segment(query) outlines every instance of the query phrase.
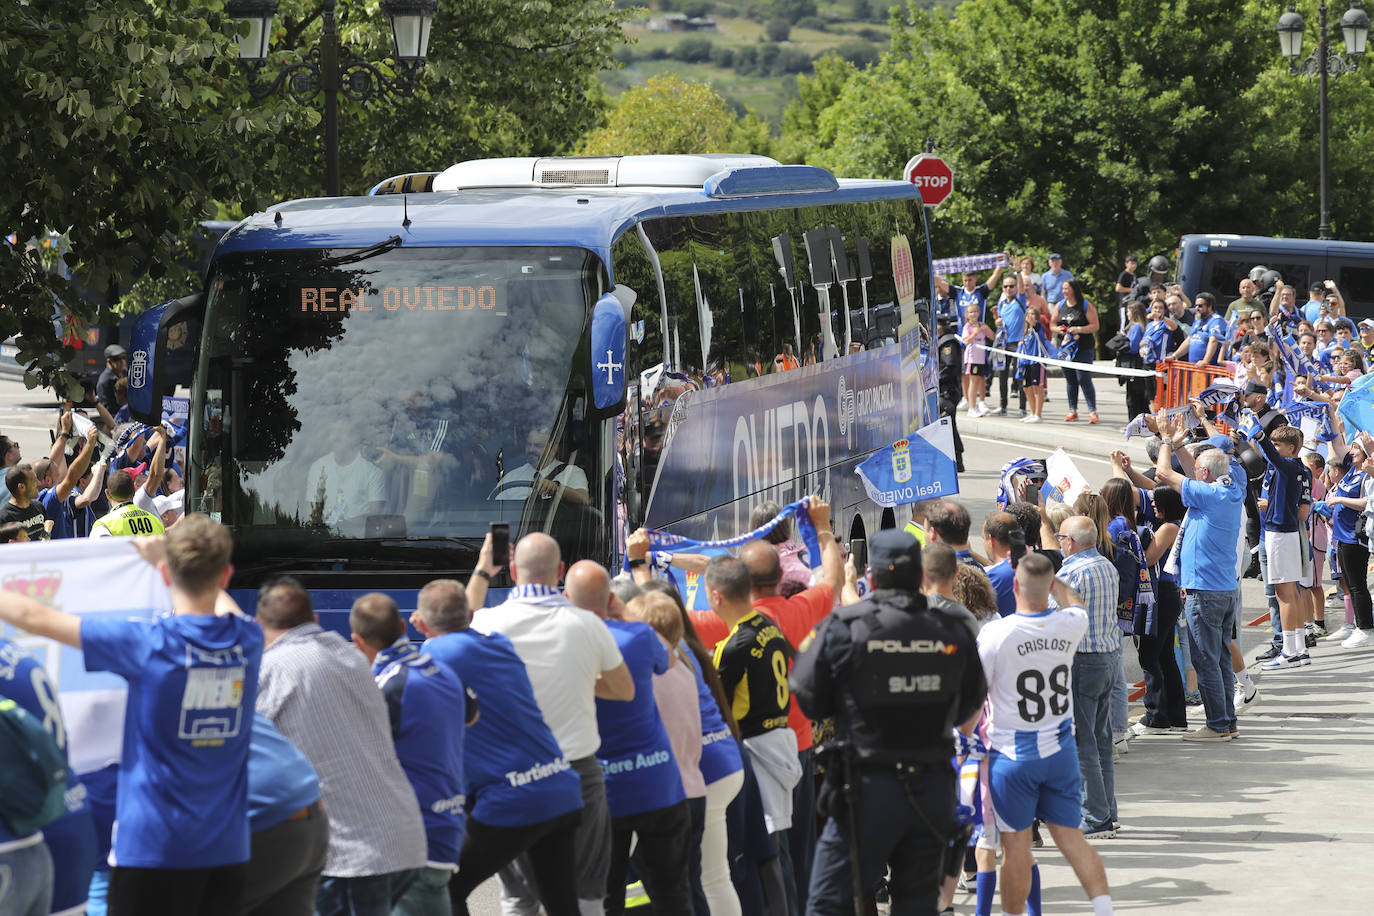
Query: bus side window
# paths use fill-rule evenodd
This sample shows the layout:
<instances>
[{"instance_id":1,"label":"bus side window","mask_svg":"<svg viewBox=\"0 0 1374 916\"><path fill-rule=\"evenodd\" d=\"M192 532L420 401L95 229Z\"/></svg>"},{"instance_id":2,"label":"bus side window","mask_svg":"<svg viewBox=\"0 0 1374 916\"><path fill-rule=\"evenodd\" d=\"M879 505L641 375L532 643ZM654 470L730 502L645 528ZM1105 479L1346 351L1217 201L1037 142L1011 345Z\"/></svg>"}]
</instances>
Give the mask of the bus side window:
<instances>
[{"instance_id":1,"label":"bus side window","mask_svg":"<svg viewBox=\"0 0 1374 916\"><path fill-rule=\"evenodd\" d=\"M1347 314L1363 318L1374 315L1374 264L1367 266L1346 265L1341 265L1335 272L1333 278L1346 302Z\"/></svg>"}]
</instances>

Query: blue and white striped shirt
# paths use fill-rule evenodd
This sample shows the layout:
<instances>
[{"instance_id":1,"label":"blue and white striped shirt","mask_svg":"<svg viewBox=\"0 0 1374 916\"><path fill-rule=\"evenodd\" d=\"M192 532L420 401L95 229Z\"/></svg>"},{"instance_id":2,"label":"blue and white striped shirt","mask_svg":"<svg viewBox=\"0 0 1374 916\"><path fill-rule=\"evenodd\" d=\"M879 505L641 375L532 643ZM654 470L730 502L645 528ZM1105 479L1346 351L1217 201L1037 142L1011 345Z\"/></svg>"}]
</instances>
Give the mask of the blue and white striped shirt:
<instances>
[{"instance_id":1,"label":"blue and white striped shirt","mask_svg":"<svg viewBox=\"0 0 1374 916\"><path fill-rule=\"evenodd\" d=\"M1116 610L1120 587L1120 576L1112 561L1104 557L1094 548L1066 557L1058 577L1080 594L1089 622L1087 632L1077 650L1083 652L1115 652L1121 649L1120 629L1117 624Z\"/></svg>"}]
</instances>

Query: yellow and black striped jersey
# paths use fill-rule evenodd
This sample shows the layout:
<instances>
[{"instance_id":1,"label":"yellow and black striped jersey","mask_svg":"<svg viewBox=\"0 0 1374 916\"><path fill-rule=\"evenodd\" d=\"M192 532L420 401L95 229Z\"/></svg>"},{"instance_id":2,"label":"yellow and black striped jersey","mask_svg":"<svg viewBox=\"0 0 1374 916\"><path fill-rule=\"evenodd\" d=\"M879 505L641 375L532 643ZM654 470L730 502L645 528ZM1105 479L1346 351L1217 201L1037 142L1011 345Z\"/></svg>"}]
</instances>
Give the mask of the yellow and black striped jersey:
<instances>
[{"instance_id":1,"label":"yellow and black striped jersey","mask_svg":"<svg viewBox=\"0 0 1374 916\"><path fill-rule=\"evenodd\" d=\"M714 661L743 738L752 737L773 729L787 727L790 696L787 679L792 648L780 629L767 617L755 610L739 620L726 637L715 648Z\"/></svg>"}]
</instances>

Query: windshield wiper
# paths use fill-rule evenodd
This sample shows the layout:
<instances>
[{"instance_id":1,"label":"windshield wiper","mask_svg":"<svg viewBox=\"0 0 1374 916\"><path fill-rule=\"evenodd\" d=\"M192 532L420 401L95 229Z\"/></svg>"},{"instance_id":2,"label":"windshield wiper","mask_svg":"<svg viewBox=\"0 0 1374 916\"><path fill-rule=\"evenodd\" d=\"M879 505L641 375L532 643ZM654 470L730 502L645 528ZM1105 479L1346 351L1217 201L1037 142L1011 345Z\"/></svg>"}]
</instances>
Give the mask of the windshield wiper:
<instances>
[{"instance_id":1,"label":"windshield wiper","mask_svg":"<svg viewBox=\"0 0 1374 916\"><path fill-rule=\"evenodd\" d=\"M326 266L333 266L353 263L365 260L386 252L400 245L403 241L401 235L394 235L384 240L350 254L326 258L321 263Z\"/></svg>"}]
</instances>

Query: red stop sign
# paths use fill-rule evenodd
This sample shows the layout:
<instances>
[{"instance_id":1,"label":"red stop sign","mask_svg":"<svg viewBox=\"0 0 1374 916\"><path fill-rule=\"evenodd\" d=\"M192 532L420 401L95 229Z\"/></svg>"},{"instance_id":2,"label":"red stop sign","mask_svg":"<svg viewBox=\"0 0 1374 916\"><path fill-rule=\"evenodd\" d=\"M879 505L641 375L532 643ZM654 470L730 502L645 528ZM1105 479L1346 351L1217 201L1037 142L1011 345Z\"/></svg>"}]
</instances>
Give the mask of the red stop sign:
<instances>
[{"instance_id":1,"label":"red stop sign","mask_svg":"<svg viewBox=\"0 0 1374 916\"><path fill-rule=\"evenodd\" d=\"M935 207L944 202L952 191L953 183L953 172L949 165L940 157L927 153L922 153L912 158L907 164L904 170L904 178L919 187L924 205Z\"/></svg>"}]
</instances>

